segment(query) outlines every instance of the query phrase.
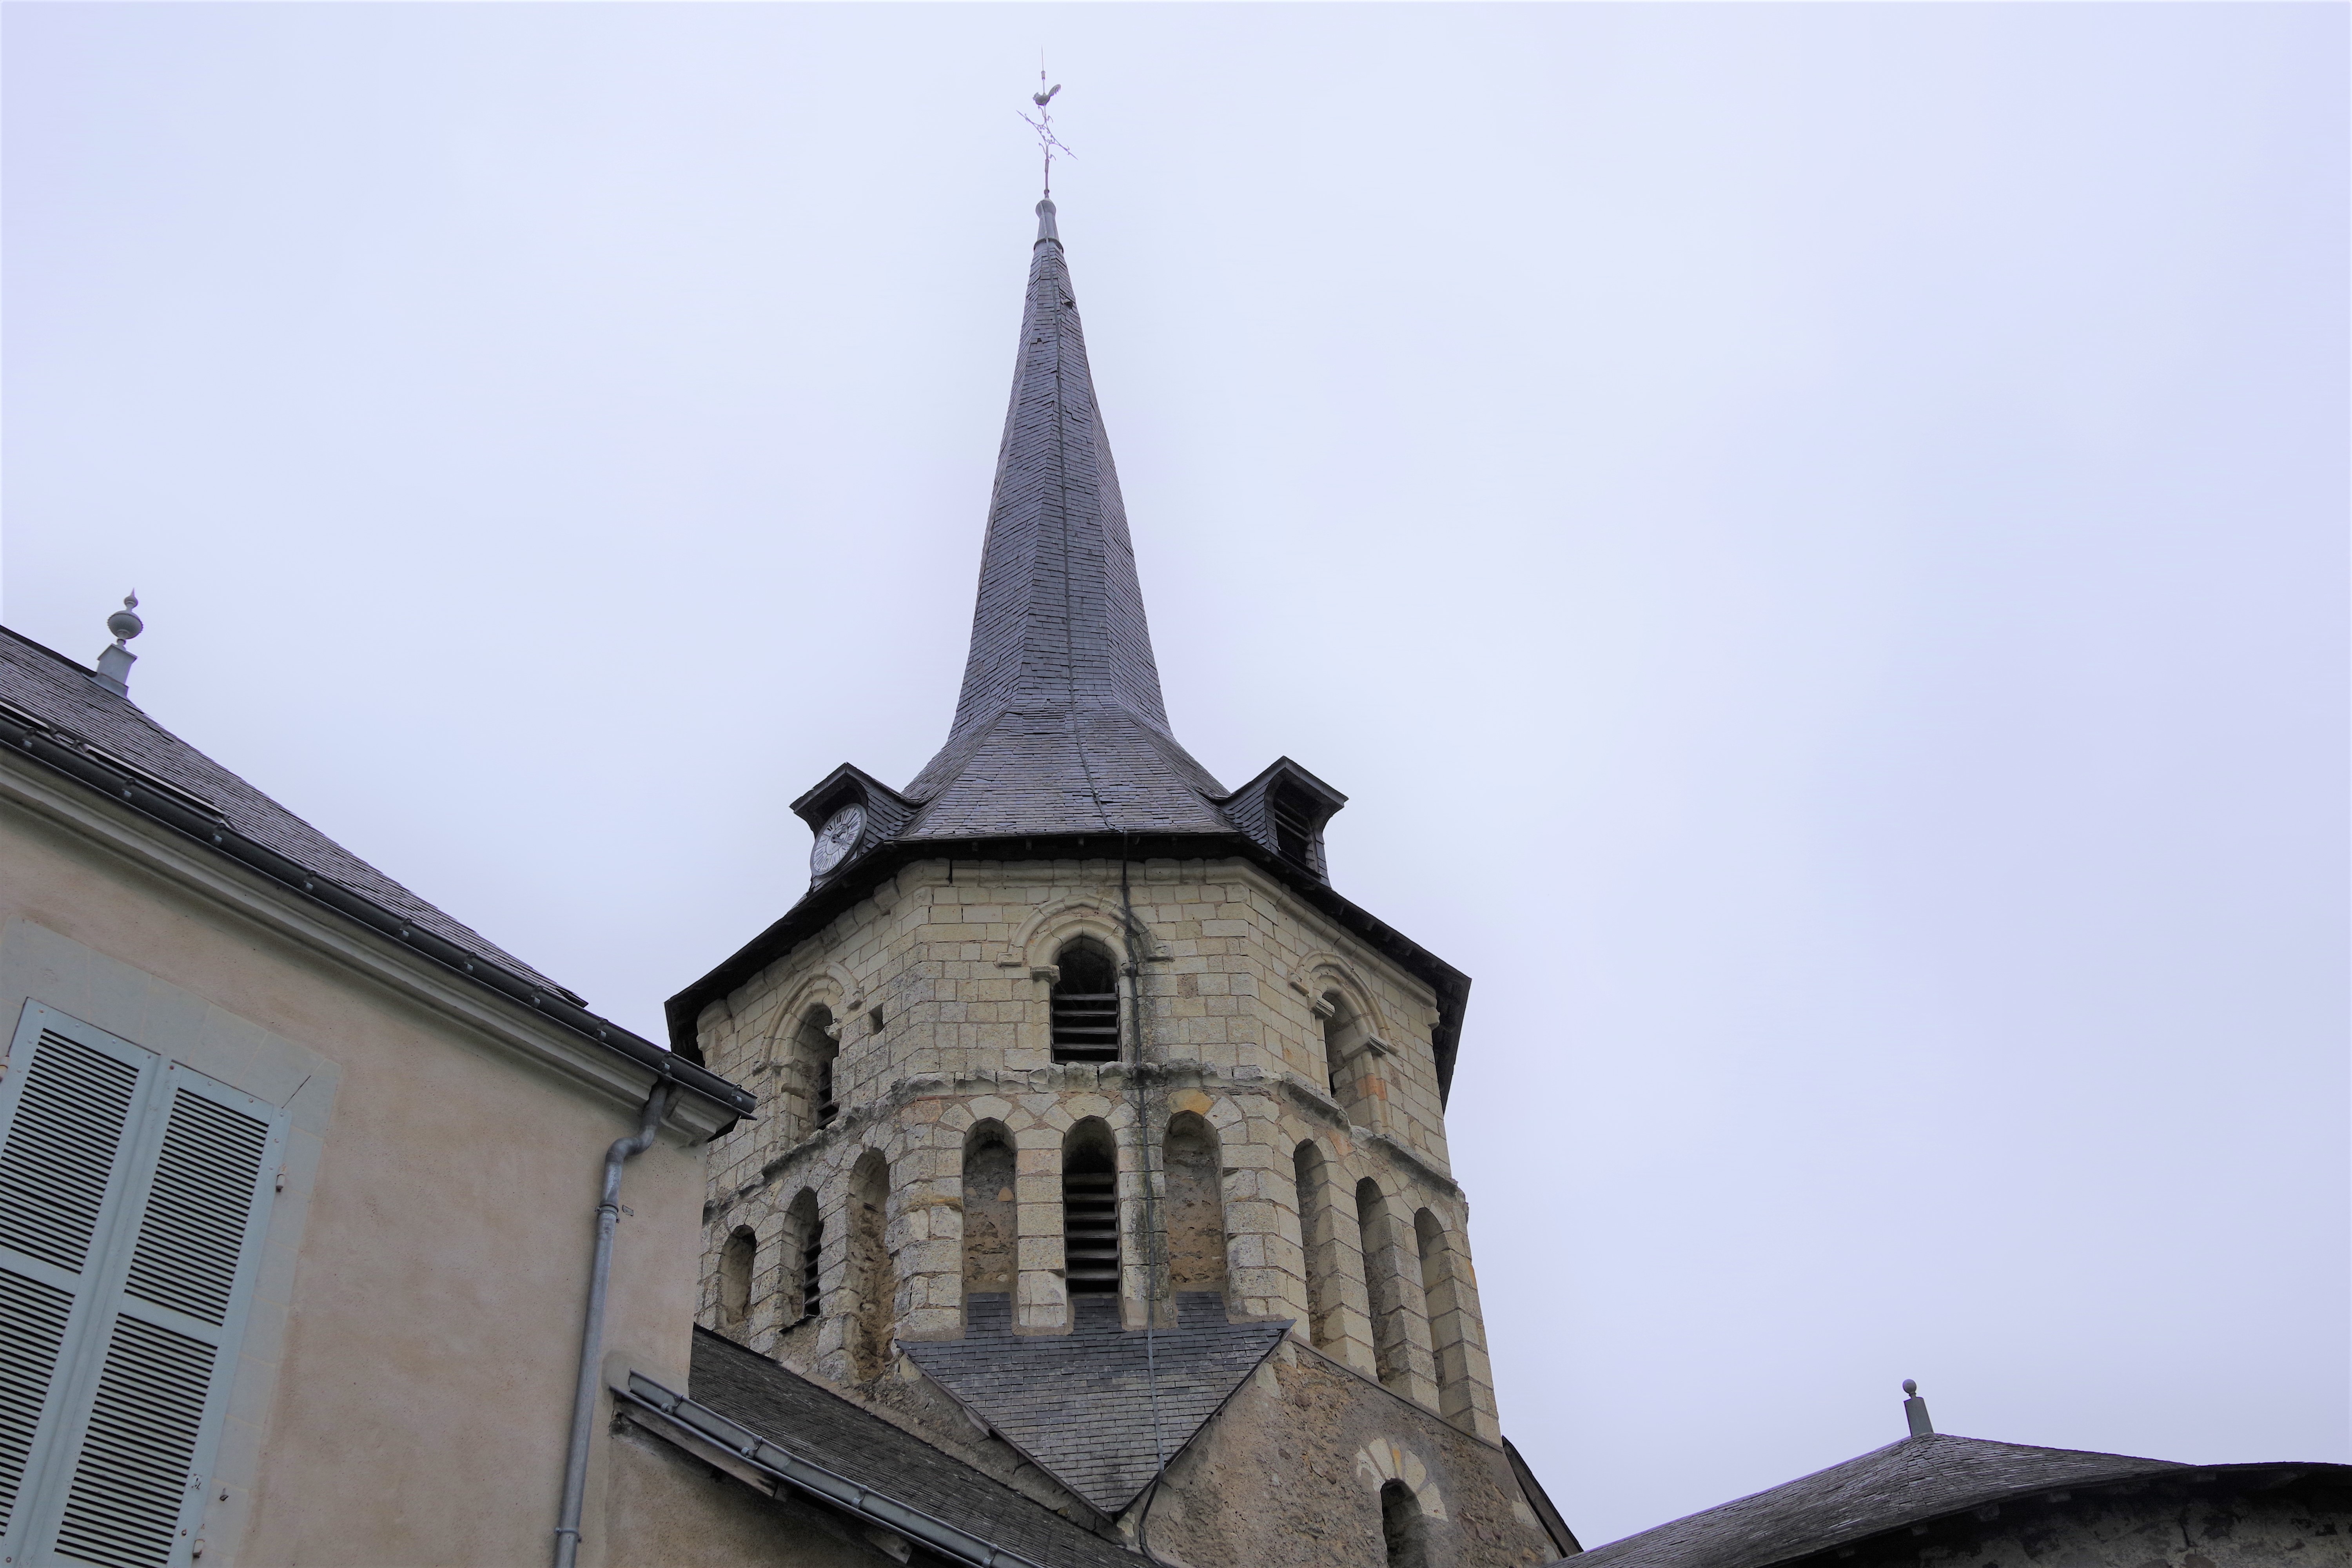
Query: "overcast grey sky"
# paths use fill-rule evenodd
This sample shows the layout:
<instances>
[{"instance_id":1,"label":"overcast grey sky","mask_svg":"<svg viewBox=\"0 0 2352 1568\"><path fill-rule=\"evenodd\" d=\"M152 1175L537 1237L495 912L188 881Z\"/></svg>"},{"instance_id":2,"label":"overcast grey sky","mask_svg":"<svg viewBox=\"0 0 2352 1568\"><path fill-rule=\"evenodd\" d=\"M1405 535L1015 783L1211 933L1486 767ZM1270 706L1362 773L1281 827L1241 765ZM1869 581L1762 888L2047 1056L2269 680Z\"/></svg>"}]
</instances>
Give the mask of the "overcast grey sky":
<instances>
[{"instance_id":1,"label":"overcast grey sky","mask_svg":"<svg viewBox=\"0 0 2352 1568\"><path fill-rule=\"evenodd\" d=\"M903 783L942 739L955 694L1033 226L1034 155L1015 115L1045 47L1070 146L1055 190L1178 732L1230 784L1286 752L1354 797L1330 831L1337 885L1476 977L1452 1107L1507 1426L1589 1543L1792 1477L1901 1436L1898 1379L1918 1377L1944 1430L2191 1460L2347 1459L2347 10L2343 6L11 7L5 11L5 620L85 660L126 588L149 617L132 691L150 712L385 869L635 1026L799 895L808 837L784 803L844 759Z\"/></svg>"}]
</instances>

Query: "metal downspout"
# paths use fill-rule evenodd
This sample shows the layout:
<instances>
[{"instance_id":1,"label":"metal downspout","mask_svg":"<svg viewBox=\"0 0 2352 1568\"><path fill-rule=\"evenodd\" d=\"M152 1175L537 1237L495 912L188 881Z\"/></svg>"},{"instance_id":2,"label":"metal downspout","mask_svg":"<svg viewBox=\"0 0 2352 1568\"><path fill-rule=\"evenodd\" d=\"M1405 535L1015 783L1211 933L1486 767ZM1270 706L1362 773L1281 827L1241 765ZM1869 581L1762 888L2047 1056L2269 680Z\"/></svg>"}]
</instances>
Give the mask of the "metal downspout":
<instances>
[{"instance_id":1,"label":"metal downspout","mask_svg":"<svg viewBox=\"0 0 2352 1568\"><path fill-rule=\"evenodd\" d=\"M596 1232L558 1526L555 1531L554 1568L572 1568L578 1553L586 1474L600 1384L602 1346L614 1238L619 1211L618 1197L624 1164L650 1147L678 1089L666 1079L656 1084L642 1110L637 1131L613 1143L605 1155L600 1202L596 1213Z\"/></svg>"}]
</instances>

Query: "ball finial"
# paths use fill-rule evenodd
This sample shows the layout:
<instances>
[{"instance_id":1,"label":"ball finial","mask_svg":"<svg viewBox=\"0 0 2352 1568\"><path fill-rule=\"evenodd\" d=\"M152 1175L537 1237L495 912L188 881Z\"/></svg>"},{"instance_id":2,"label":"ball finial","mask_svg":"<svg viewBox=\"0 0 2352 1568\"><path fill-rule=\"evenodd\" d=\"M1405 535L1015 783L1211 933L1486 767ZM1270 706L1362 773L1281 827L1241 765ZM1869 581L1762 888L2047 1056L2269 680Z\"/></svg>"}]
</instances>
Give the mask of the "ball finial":
<instances>
[{"instance_id":1,"label":"ball finial","mask_svg":"<svg viewBox=\"0 0 2352 1568\"><path fill-rule=\"evenodd\" d=\"M1902 1381L1902 1391L1907 1395L1916 1395L1917 1391L1917 1385L1915 1379L1906 1378Z\"/></svg>"},{"instance_id":2,"label":"ball finial","mask_svg":"<svg viewBox=\"0 0 2352 1568\"><path fill-rule=\"evenodd\" d=\"M143 622L135 612L138 601L134 591L123 600L124 608L108 616L107 626L120 643L137 637L143 631Z\"/></svg>"}]
</instances>

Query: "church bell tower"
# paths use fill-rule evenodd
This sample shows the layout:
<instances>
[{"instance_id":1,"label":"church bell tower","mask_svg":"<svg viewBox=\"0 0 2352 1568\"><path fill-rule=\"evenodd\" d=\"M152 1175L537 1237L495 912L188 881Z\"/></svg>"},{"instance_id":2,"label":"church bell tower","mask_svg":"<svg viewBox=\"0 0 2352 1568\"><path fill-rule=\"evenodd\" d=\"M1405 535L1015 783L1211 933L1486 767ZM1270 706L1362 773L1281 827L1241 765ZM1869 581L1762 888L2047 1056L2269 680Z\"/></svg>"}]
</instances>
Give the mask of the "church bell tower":
<instances>
[{"instance_id":1,"label":"church bell tower","mask_svg":"<svg viewBox=\"0 0 2352 1568\"><path fill-rule=\"evenodd\" d=\"M1173 1565L1515 1564L1550 1561L1571 1545L1501 1436L1470 1254L1467 1200L1451 1174L1444 1121L1469 980L1335 889L1323 831L1346 797L1287 757L1228 790L1178 742L1164 709L1132 547L1052 202L1042 202L960 700L945 745L902 789L845 763L792 804L815 834L808 890L766 931L669 1003L676 1047L757 1092L761 1111L712 1145L701 1321L1125 1543Z\"/></svg>"}]
</instances>

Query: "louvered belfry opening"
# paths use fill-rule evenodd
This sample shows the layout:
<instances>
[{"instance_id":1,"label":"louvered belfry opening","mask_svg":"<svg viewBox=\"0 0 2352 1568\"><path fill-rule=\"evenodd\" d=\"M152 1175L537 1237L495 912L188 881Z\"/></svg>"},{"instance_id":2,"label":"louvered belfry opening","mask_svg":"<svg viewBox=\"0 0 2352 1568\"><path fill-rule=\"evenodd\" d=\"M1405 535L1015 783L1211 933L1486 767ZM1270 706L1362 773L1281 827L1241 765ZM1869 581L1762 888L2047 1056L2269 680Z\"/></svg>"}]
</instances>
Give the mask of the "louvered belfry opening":
<instances>
[{"instance_id":1,"label":"louvered belfry opening","mask_svg":"<svg viewBox=\"0 0 2352 1568\"><path fill-rule=\"evenodd\" d=\"M1105 1063L1118 1060L1120 1053L1120 1005L1116 962L1100 944L1083 939L1066 945L1057 956L1059 974L1051 990L1052 1055L1056 1063Z\"/></svg>"},{"instance_id":2,"label":"louvered belfry opening","mask_svg":"<svg viewBox=\"0 0 2352 1568\"><path fill-rule=\"evenodd\" d=\"M798 1308L794 1321L806 1321L818 1316L821 1296L821 1268L824 1241L824 1229L814 1192L803 1191L794 1201L792 1211L798 1248Z\"/></svg>"},{"instance_id":3,"label":"louvered belfry opening","mask_svg":"<svg viewBox=\"0 0 2352 1568\"><path fill-rule=\"evenodd\" d=\"M1115 1295L1118 1289L1120 1263L1115 1150L1107 1125L1090 1117L1073 1129L1064 1145L1063 1186L1066 1284L1070 1295Z\"/></svg>"},{"instance_id":4,"label":"louvered belfry opening","mask_svg":"<svg viewBox=\"0 0 2352 1568\"><path fill-rule=\"evenodd\" d=\"M822 1005L812 1008L803 1019L798 1032L797 1051L806 1067L812 1130L828 1125L839 1114L835 1078L838 1046L831 1011Z\"/></svg>"}]
</instances>

